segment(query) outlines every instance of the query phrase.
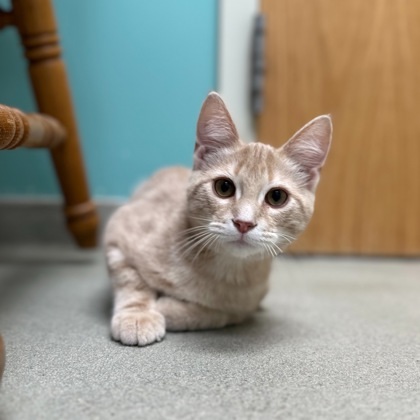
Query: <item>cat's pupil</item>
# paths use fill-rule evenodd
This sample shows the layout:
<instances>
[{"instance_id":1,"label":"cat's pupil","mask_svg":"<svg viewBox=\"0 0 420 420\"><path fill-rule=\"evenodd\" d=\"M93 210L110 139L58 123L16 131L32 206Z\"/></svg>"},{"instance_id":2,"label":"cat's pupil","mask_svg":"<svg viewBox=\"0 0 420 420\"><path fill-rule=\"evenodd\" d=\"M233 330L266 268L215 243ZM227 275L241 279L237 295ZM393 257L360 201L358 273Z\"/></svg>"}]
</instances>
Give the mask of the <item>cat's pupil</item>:
<instances>
[{"instance_id":1,"label":"cat's pupil","mask_svg":"<svg viewBox=\"0 0 420 420\"><path fill-rule=\"evenodd\" d=\"M272 197L273 201L278 202L282 198L282 194L280 190L276 190L272 191Z\"/></svg>"},{"instance_id":2,"label":"cat's pupil","mask_svg":"<svg viewBox=\"0 0 420 420\"><path fill-rule=\"evenodd\" d=\"M230 182L225 180L225 182L224 180L221 186L221 191L224 193L228 192L231 186Z\"/></svg>"}]
</instances>

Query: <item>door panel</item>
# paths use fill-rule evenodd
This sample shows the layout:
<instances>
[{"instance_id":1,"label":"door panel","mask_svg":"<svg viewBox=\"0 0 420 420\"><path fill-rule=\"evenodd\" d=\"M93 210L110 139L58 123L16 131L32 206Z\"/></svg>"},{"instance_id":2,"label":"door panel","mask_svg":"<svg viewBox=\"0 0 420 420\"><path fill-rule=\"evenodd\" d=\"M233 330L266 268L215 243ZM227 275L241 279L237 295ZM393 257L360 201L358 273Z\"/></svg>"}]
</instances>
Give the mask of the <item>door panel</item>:
<instances>
[{"instance_id":1,"label":"door panel","mask_svg":"<svg viewBox=\"0 0 420 420\"><path fill-rule=\"evenodd\" d=\"M315 215L308 229L290 250L297 252L347 254L391 255L420 255L420 1L412 0L387 1L381 0L356 0L348 1L326 0L262 0L262 12L267 16L266 50L266 81L264 91L265 108L258 120L258 132L260 140L279 146L307 121L320 114L331 112L334 126L333 145L318 188Z\"/></svg>"}]
</instances>

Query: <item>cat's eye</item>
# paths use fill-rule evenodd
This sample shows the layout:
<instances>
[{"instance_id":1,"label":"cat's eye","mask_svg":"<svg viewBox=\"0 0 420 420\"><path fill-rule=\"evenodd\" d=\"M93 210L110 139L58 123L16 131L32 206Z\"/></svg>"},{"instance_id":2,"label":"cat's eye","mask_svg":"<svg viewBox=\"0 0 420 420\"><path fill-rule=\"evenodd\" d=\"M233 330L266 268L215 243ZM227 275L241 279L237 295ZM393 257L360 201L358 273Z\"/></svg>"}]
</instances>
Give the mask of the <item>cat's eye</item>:
<instances>
[{"instance_id":1,"label":"cat's eye","mask_svg":"<svg viewBox=\"0 0 420 420\"><path fill-rule=\"evenodd\" d=\"M226 198L232 197L235 193L236 188L234 184L230 179L226 178L221 178L214 181L214 189L216 193L219 197Z\"/></svg>"},{"instance_id":2,"label":"cat's eye","mask_svg":"<svg viewBox=\"0 0 420 420\"><path fill-rule=\"evenodd\" d=\"M288 198L288 194L285 190L278 188L273 188L266 194L265 199L266 203L273 207L280 207L284 205L287 202Z\"/></svg>"}]
</instances>

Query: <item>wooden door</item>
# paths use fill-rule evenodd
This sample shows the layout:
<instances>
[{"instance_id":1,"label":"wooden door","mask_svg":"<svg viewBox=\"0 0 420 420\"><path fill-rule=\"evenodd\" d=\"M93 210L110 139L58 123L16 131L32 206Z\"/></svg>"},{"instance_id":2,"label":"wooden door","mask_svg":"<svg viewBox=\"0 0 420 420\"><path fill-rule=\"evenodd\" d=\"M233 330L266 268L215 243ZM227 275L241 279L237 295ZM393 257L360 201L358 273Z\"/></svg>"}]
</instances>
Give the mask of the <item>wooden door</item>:
<instances>
[{"instance_id":1,"label":"wooden door","mask_svg":"<svg viewBox=\"0 0 420 420\"><path fill-rule=\"evenodd\" d=\"M318 188L315 215L308 229L290 249L298 252L344 254L397 255L420 255L420 0L262 0L262 11L267 17L266 44L266 74L264 92L265 109L257 122L259 138L263 141L278 146L306 122L319 114L331 113L334 125L333 145Z\"/></svg>"}]
</instances>

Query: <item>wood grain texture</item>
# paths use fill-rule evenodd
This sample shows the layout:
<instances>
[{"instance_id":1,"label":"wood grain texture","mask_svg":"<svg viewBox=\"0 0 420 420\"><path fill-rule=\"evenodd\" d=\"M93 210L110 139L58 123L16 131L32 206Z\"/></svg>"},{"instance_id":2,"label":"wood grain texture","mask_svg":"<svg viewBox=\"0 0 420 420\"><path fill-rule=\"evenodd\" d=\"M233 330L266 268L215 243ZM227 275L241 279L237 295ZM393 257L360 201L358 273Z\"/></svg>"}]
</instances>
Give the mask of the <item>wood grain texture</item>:
<instances>
[{"instance_id":1,"label":"wood grain texture","mask_svg":"<svg viewBox=\"0 0 420 420\"><path fill-rule=\"evenodd\" d=\"M262 9L268 19L266 59L265 110L258 122L259 139L279 146L307 121L320 114L332 113L334 127L333 145L318 189L315 215L308 229L290 250L294 252L377 255L420 255L420 119L418 115L420 107L420 2L412 0L391 1L373 0L368 2L360 0L338 2L334 0L262 0Z\"/></svg>"},{"instance_id":2,"label":"wood grain texture","mask_svg":"<svg viewBox=\"0 0 420 420\"><path fill-rule=\"evenodd\" d=\"M51 148L55 147L64 142L66 135L65 131L61 124L53 118L49 116L40 114L25 114L18 109L0 105L0 150L9 149L13 149L19 147L38 148L42 147Z\"/></svg>"},{"instance_id":3,"label":"wood grain texture","mask_svg":"<svg viewBox=\"0 0 420 420\"><path fill-rule=\"evenodd\" d=\"M19 31L29 64L29 72L38 107L40 111L57 119L64 127L67 133L66 142L51 150L54 165L65 200L65 212L67 216L67 225L79 245L83 247L90 247L95 246L98 221L96 210L90 199L76 124L66 72L64 63L61 58L61 52L52 4L50 0L12 0L14 21Z\"/></svg>"}]
</instances>

